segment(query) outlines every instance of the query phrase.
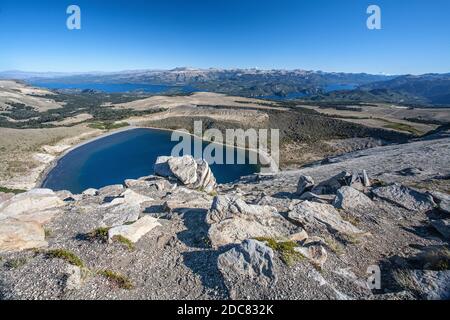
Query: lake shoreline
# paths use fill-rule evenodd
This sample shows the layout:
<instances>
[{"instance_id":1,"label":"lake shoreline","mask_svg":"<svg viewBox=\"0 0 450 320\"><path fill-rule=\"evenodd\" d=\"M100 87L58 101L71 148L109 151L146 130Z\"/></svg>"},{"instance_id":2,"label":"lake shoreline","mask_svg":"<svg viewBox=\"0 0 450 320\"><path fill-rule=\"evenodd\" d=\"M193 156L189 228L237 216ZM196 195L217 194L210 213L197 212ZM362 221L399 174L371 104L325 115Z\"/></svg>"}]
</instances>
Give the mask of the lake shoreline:
<instances>
[{"instance_id":1,"label":"lake shoreline","mask_svg":"<svg viewBox=\"0 0 450 320\"><path fill-rule=\"evenodd\" d=\"M274 174L279 172L273 168L277 167L276 163L269 155L258 150L236 146L234 146L224 143L213 142L197 136L186 131L154 127L132 126L127 126L119 129L104 133L70 147L62 152L46 165L44 170L39 175L35 184L35 188L42 188L46 181L51 171L58 165L59 161L73 151L85 145L104 138L117 134L138 129L143 129L163 131L168 132L176 132L190 136L199 139L203 142L246 151L257 153L262 160L263 158L265 163L270 163L270 167L261 167L259 172L254 174Z\"/></svg>"}]
</instances>

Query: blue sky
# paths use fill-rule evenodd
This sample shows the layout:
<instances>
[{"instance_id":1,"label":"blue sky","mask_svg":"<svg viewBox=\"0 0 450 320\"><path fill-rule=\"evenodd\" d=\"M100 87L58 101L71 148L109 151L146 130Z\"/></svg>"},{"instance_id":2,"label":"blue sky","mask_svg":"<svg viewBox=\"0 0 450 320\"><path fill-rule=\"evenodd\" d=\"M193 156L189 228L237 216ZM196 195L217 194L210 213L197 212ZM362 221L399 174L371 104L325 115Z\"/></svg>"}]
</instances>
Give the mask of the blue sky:
<instances>
[{"instance_id":1,"label":"blue sky","mask_svg":"<svg viewBox=\"0 0 450 320\"><path fill-rule=\"evenodd\" d=\"M446 0L277 0L120 0L116 1L96 0L42 0L36 1L0 0L0 70L53 71L113 71L129 69L166 69L182 66L203 68L214 67L232 68L236 67L270 69L274 68L400 74L410 73L417 74L431 72L450 72L450 1ZM366 9L371 4L378 4L382 10L382 30L368 30L366 26ZM82 30L71 30L66 29L66 9L71 3L81 7Z\"/></svg>"}]
</instances>

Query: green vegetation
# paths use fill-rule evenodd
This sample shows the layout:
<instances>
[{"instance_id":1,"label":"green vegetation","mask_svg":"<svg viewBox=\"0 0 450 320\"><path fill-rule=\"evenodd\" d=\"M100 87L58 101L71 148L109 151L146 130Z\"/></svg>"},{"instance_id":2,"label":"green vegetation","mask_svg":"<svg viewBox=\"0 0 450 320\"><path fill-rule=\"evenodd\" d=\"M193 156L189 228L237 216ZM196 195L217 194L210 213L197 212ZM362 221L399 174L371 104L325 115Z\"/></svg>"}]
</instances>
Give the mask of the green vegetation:
<instances>
[{"instance_id":1,"label":"green vegetation","mask_svg":"<svg viewBox=\"0 0 450 320\"><path fill-rule=\"evenodd\" d=\"M11 259L5 262L4 266L9 269L14 269L19 268L23 266L27 263L27 259L22 257L23 258L19 258Z\"/></svg>"},{"instance_id":2,"label":"green vegetation","mask_svg":"<svg viewBox=\"0 0 450 320\"><path fill-rule=\"evenodd\" d=\"M110 228L105 227L101 227L94 230L87 234L87 238L91 240L96 240L100 241L105 242L108 240L108 233Z\"/></svg>"},{"instance_id":3,"label":"green vegetation","mask_svg":"<svg viewBox=\"0 0 450 320\"><path fill-rule=\"evenodd\" d=\"M281 259L285 264L289 266L293 265L296 261L303 260L305 257L298 252L294 249L299 246L296 242L292 241L277 241L276 239L264 237L258 237L254 239L259 241L264 242L271 248L275 251L279 253Z\"/></svg>"},{"instance_id":4,"label":"green vegetation","mask_svg":"<svg viewBox=\"0 0 450 320\"><path fill-rule=\"evenodd\" d=\"M391 122L383 126L384 128L397 130L401 131L408 132L417 136L421 136L421 132L410 125L401 123L400 123ZM383 121L388 122L387 120L383 120Z\"/></svg>"},{"instance_id":5,"label":"green vegetation","mask_svg":"<svg viewBox=\"0 0 450 320\"><path fill-rule=\"evenodd\" d=\"M50 237L51 237L52 233L50 229L45 228L44 230L45 236L46 239Z\"/></svg>"},{"instance_id":6,"label":"green vegetation","mask_svg":"<svg viewBox=\"0 0 450 320\"><path fill-rule=\"evenodd\" d=\"M55 249L48 251L47 254L46 254L48 258L57 258L65 260L69 263L78 267L83 268L84 264L82 260L77 256L73 253L67 250L63 249Z\"/></svg>"},{"instance_id":7,"label":"green vegetation","mask_svg":"<svg viewBox=\"0 0 450 320\"><path fill-rule=\"evenodd\" d=\"M110 270L107 269L105 270L98 271L98 274L104 277L116 285L120 288L124 289L129 290L133 288L133 285L131 281L126 277L120 274Z\"/></svg>"},{"instance_id":8,"label":"green vegetation","mask_svg":"<svg viewBox=\"0 0 450 320\"><path fill-rule=\"evenodd\" d=\"M62 103L62 107L41 112L36 111L33 107L20 104L10 104L10 109L0 117L0 127L15 128L50 128L57 127L57 124L49 123L59 121L85 113L92 115L95 122L111 122L120 121L135 116L141 116L161 112L166 109L158 108L150 110L138 111L131 109L115 109L104 105L109 104L117 104L129 102L147 97L150 95L95 92L95 94L87 92L57 92L53 95L43 96L42 98L51 99ZM9 121L7 117L20 121ZM76 124L69 124L65 126L72 126ZM89 120L85 122L90 122L93 120Z\"/></svg>"},{"instance_id":9,"label":"green vegetation","mask_svg":"<svg viewBox=\"0 0 450 320\"><path fill-rule=\"evenodd\" d=\"M7 193L11 193L18 194L26 192L26 190L16 189L12 189L4 187L0 187L0 192Z\"/></svg>"},{"instance_id":10,"label":"green vegetation","mask_svg":"<svg viewBox=\"0 0 450 320\"><path fill-rule=\"evenodd\" d=\"M135 249L135 247L133 243L128 239L121 235L117 235L113 237L113 241L116 241L123 244L124 245L131 251Z\"/></svg>"},{"instance_id":11,"label":"green vegetation","mask_svg":"<svg viewBox=\"0 0 450 320\"><path fill-rule=\"evenodd\" d=\"M111 121L105 121L103 122L98 122L92 123L88 125L90 128L103 130L107 130L107 131L116 129L129 126L129 123L125 122L120 122L116 123Z\"/></svg>"},{"instance_id":12,"label":"green vegetation","mask_svg":"<svg viewBox=\"0 0 450 320\"><path fill-rule=\"evenodd\" d=\"M344 253L344 249L342 245L341 244L331 237L325 237L324 239L325 243L330 250L334 253L338 255L340 255Z\"/></svg>"}]
</instances>

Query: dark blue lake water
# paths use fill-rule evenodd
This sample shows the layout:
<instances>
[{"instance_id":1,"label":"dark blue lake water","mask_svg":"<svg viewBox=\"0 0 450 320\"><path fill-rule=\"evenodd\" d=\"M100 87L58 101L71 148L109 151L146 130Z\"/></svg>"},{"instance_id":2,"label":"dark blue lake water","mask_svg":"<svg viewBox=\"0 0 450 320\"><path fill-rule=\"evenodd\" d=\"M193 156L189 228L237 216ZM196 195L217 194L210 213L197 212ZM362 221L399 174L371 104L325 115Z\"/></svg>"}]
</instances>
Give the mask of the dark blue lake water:
<instances>
[{"instance_id":1,"label":"dark blue lake water","mask_svg":"<svg viewBox=\"0 0 450 320\"><path fill-rule=\"evenodd\" d=\"M31 81L30 84L34 86L51 89L74 89L83 90L90 89L110 93L142 92L148 93L159 94L167 93L171 92L178 93L190 93L198 91L194 88L190 86L181 86L159 85L144 84L126 83L69 83L51 82L47 82Z\"/></svg>"},{"instance_id":2,"label":"dark blue lake water","mask_svg":"<svg viewBox=\"0 0 450 320\"><path fill-rule=\"evenodd\" d=\"M171 140L171 132L153 129L135 129L121 132L92 141L71 151L59 160L57 164L49 173L43 183L43 187L55 190L68 190L74 193L80 193L89 188L100 188L104 186L123 183L124 179L134 179L148 175L153 174L153 166L158 156L171 154L173 147L179 142ZM259 166L247 164L212 164L211 168L216 178L219 183L231 182L239 178L259 171ZM235 155L245 151L234 149ZM206 143L202 143L204 148Z\"/></svg>"}]
</instances>

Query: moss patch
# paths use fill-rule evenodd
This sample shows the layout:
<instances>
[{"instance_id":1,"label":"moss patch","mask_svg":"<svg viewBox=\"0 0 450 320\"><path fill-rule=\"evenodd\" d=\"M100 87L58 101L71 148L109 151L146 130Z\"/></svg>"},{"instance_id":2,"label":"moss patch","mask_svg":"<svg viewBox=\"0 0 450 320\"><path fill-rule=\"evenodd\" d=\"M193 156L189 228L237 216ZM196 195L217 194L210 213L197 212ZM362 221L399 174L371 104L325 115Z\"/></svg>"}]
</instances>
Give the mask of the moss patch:
<instances>
[{"instance_id":1,"label":"moss patch","mask_svg":"<svg viewBox=\"0 0 450 320\"><path fill-rule=\"evenodd\" d=\"M133 285L131 281L125 276L110 270L107 269L105 270L98 271L98 274L104 277L116 285L120 288L124 289L129 290L133 288Z\"/></svg>"},{"instance_id":2,"label":"moss patch","mask_svg":"<svg viewBox=\"0 0 450 320\"><path fill-rule=\"evenodd\" d=\"M19 268L23 266L27 263L27 259L25 258L14 258L16 259L11 259L5 262L4 266L9 269L14 269Z\"/></svg>"},{"instance_id":3,"label":"moss patch","mask_svg":"<svg viewBox=\"0 0 450 320\"><path fill-rule=\"evenodd\" d=\"M131 251L135 249L135 247L133 243L128 239L121 235L117 235L112 238L114 242L115 241L118 242L126 246Z\"/></svg>"},{"instance_id":4,"label":"moss patch","mask_svg":"<svg viewBox=\"0 0 450 320\"><path fill-rule=\"evenodd\" d=\"M19 194L22 193L26 192L26 190L18 189L12 189L4 187L0 187L0 192L7 193Z\"/></svg>"},{"instance_id":5,"label":"moss patch","mask_svg":"<svg viewBox=\"0 0 450 320\"><path fill-rule=\"evenodd\" d=\"M264 237L258 237L254 239L259 241L264 242L272 249L280 254L280 258L285 264L289 266L293 265L296 261L303 260L305 257L294 249L299 246L296 242L292 241L282 241L278 242L276 239Z\"/></svg>"},{"instance_id":6,"label":"moss patch","mask_svg":"<svg viewBox=\"0 0 450 320\"><path fill-rule=\"evenodd\" d=\"M89 240L97 240L103 242L107 242L108 238L108 233L110 228L104 227L100 227L88 233L86 236Z\"/></svg>"},{"instance_id":7,"label":"moss patch","mask_svg":"<svg viewBox=\"0 0 450 320\"><path fill-rule=\"evenodd\" d=\"M55 249L47 252L46 255L49 258L57 258L65 260L69 263L78 267L83 268L84 264L82 260L77 256L73 253L67 250L63 249Z\"/></svg>"}]
</instances>

